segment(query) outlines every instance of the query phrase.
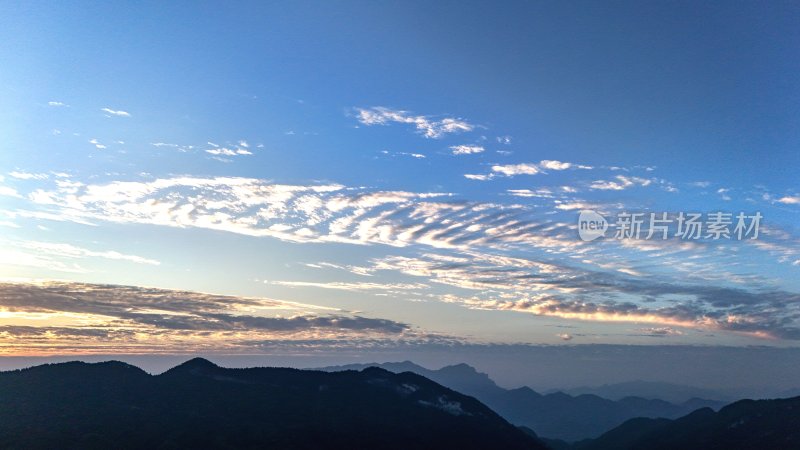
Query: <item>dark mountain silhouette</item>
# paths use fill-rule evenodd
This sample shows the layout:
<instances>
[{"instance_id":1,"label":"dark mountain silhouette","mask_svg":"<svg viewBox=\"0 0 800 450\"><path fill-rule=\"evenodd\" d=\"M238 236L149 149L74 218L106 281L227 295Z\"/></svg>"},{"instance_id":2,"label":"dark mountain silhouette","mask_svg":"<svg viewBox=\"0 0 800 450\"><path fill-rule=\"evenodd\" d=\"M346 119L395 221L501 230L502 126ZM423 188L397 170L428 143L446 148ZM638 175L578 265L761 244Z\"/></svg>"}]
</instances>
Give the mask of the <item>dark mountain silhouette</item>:
<instances>
[{"instance_id":1,"label":"dark mountain silhouette","mask_svg":"<svg viewBox=\"0 0 800 450\"><path fill-rule=\"evenodd\" d=\"M535 438L513 426L475 399L449 389L414 373L394 373L378 368L333 373L281 368L224 369L202 359L193 359L155 377L133 366L118 362L91 364L76 362L38 366L29 369L0 373L0 448L41 449L139 448L156 449L219 448L332 449L378 448L543 449L543 445Z\"/></svg>"},{"instance_id":2,"label":"dark mountain silhouette","mask_svg":"<svg viewBox=\"0 0 800 450\"><path fill-rule=\"evenodd\" d=\"M772 400L742 400L731 404L716 412L706 407L676 420L636 418L629 421L595 439L579 442L571 446L552 445L553 448L579 450L666 450L670 449L697 450L735 449L740 450L787 450L800 448L800 397Z\"/></svg>"},{"instance_id":3,"label":"dark mountain silhouette","mask_svg":"<svg viewBox=\"0 0 800 450\"><path fill-rule=\"evenodd\" d=\"M356 370L372 366L379 367L394 372L414 372L455 390L475 397L500 414L511 423L534 430L539 436L568 441L575 441L598 436L632 418L641 417L658 418L677 418L702 407L721 408L723 403L707 400L693 399L681 404L673 404L662 400L628 397L615 401L592 395L573 396L560 392L543 395L527 387L508 390L498 386L488 376L465 364L449 366L436 370L431 370L407 361L398 363L364 364L329 367L321 370Z\"/></svg>"}]
</instances>

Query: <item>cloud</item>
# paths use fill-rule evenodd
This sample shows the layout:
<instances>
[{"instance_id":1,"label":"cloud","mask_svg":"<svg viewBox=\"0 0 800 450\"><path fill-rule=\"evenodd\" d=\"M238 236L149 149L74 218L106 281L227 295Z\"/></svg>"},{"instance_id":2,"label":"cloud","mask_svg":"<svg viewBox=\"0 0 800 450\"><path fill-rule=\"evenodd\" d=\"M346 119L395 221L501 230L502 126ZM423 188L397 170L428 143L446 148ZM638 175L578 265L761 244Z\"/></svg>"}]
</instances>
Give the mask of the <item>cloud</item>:
<instances>
[{"instance_id":1,"label":"cloud","mask_svg":"<svg viewBox=\"0 0 800 450\"><path fill-rule=\"evenodd\" d=\"M481 153L485 151L484 147L475 145L458 145L450 147L453 155L461 155L474 154Z\"/></svg>"},{"instance_id":2,"label":"cloud","mask_svg":"<svg viewBox=\"0 0 800 450\"><path fill-rule=\"evenodd\" d=\"M18 193L16 189L6 186L4 186L0 185L0 196L13 197L18 198L22 198L22 196Z\"/></svg>"},{"instance_id":3,"label":"cloud","mask_svg":"<svg viewBox=\"0 0 800 450\"><path fill-rule=\"evenodd\" d=\"M680 336L684 334L683 332L677 329L670 327L648 327L644 328L639 328L637 331L642 334L648 336L660 337L673 336Z\"/></svg>"},{"instance_id":4,"label":"cloud","mask_svg":"<svg viewBox=\"0 0 800 450\"><path fill-rule=\"evenodd\" d=\"M524 189L510 189L506 191L510 194L514 196L528 198L551 198L554 196L552 190L545 188L541 188L536 190Z\"/></svg>"},{"instance_id":5,"label":"cloud","mask_svg":"<svg viewBox=\"0 0 800 450\"><path fill-rule=\"evenodd\" d=\"M360 123L367 126L378 125L386 125L390 123L401 123L413 125L418 133L427 138L432 138L437 139L449 134L463 132L468 132L474 129L473 125L461 119L451 117L438 120L431 119L430 117L418 115L411 115L407 111L395 110L383 107L373 107L371 108L356 108L357 118Z\"/></svg>"},{"instance_id":6,"label":"cloud","mask_svg":"<svg viewBox=\"0 0 800 450\"><path fill-rule=\"evenodd\" d=\"M423 154L418 153L400 152L391 152L387 150L382 150L381 153L392 157L401 156L406 156L411 157L417 159L424 159L427 157Z\"/></svg>"},{"instance_id":7,"label":"cloud","mask_svg":"<svg viewBox=\"0 0 800 450\"><path fill-rule=\"evenodd\" d=\"M589 188L595 190L622 190L636 186L649 186L654 180L637 177L629 177L620 175L615 177L616 181L598 180L591 183Z\"/></svg>"},{"instance_id":8,"label":"cloud","mask_svg":"<svg viewBox=\"0 0 800 450\"><path fill-rule=\"evenodd\" d=\"M436 192L378 191L332 184L308 185L283 185L252 178L224 177L175 177L143 181L117 181L104 184L70 184L60 180L55 189L36 189L29 198L41 207L37 217L93 223L98 221L212 229L252 236L267 236L293 242L337 242L366 245L383 244L398 247L421 245L439 248L468 248L481 247L503 249L517 248L526 251L537 247L552 252L570 252L585 245L576 238L574 224L558 223L536 211L536 205L482 203L451 199L452 194ZM517 191L515 195L544 195L544 191ZM555 205L570 205L580 200L559 199ZM560 206L563 211L573 208Z\"/></svg>"},{"instance_id":9,"label":"cloud","mask_svg":"<svg viewBox=\"0 0 800 450\"><path fill-rule=\"evenodd\" d=\"M589 170L594 168L591 166L583 165L553 160L543 160L538 163L525 163L501 165L497 164L491 167L491 173L483 175L464 175L469 179L484 181L500 176L511 177L521 175L536 175L542 173L546 173L548 170L553 171L561 171L569 169L580 169Z\"/></svg>"},{"instance_id":10,"label":"cloud","mask_svg":"<svg viewBox=\"0 0 800 450\"><path fill-rule=\"evenodd\" d=\"M701 242L608 240L596 243L584 243L577 236L574 213L561 213L596 205L579 199L561 197L554 188L508 190L510 195L546 199L548 206L471 202L440 192L385 191L334 184L287 185L251 178L227 177L174 177L168 178L85 184L53 179L51 188L37 190L29 195L40 210L33 212L14 211L8 218L37 217L87 222L139 223L160 226L200 228L301 243L338 243L391 246L410 256L386 258L362 266L364 273L395 272L408 277L422 277L413 281L392 279L384 290L374 284L335 280L323 284L314 279L278 280L271 283L311 290L321 288L366 292L410 292L430 300L452 301L469 308L494 309L605 323L641 323L645 325L714 330L765 338L796 339L799 294L779 289L749 272L735 260L748 252L782 252L788 263L796 260L800 245L793 237L780 238L777 230L766 230L758 243L741 243L740 252ZM464 297L464 291L475 292L475 297Z\"/></svg>"},{"instance_id":11,"label":"cloud","mask_svg":"<svg viewBox=\"0 0 800 450\"><path fill-rule=\"evenodd\" d=\"M111 116L126 117L131 117L131 114L126 111L120 110L115 110L105 107L107 108L103 108L100 110Z\"/></svg>"},{"instance_id":12,"label":"cloud","mask_svg":"<svg viewBox=\"0 0 800 450\"><path fill-rule=\"evenodd\" d=\"M778 199L777 202L784 204L800 204L800 196L785 196Z\"/></svg>"},{"instance_id":13,"label":"cloud","mask_svg":"<svg viewBox=\"0 0 800 450\"><path fill-rule=\"evenodd\" d=\"M596 210L601 209L602 205L597 204L583 201L565 201L556 200L555 203L555 208L561 210L567 211L580 210Z\"/></svg>"},{"instance_id":14,"label":"cloud","mask_svg":"<svg viewBox=\"0 0 800 450\"><path fill-rule=\"evenodd\" d=\"M48 174L40 173L33 173L18 171L13 171L8 173L8 175L14 178L25 180L44 180L50 177Z\"/></svg>"},{"instance_id":15,"label":"cloud","mask_svg":"<svg viewBox=\"0 0 800 450\"><path fill-rule=\"evenodd\" d=\"M432 283L475 292L474 296L465 296L454 291L443 294L431 293L432 298L474 309L515 311L573 320L606 323L629 323L652 324L654 328L685 328L726 332L762 339L800 340L800 294L775 288L769 285L750 282L746 289L713 284L703 280L698 283L687 283L686 278L676 281L662 276L660 281L640 274L630 275L626 267L617 267L617 274L607 270L615 268L607 262L601 270L586 269L573 260L553 261L495 255L481 252L456 252L450 259L430 254L419 257L387 257L373 260L373 269L377 271L396 271L405 275L423 278Z\"/></svg>"},{"instance_id":16,"label":"cloud","mask_svg":"<svg viewBox=\"0 0 800 450\"><path fill-rule=\"evenodd\" d=\"M69 105L59 101L49 101L48 104L48 106L55 107L69 107Z\"/></svg>"},{"instance_id":17,"label":"cloud","mask_svg":"<svg viewBox=\"0 0 800 450\"><path fill-rule=\"evenodd\" d=\"M569 169L572 165L572 163L552 160L544 160L540 162L540 167L544 169L555 170L557 171ZM583 167L585 166L580 166Z\"/></svg>"},{"instance_id":18,"label":"cloud","mask_svg":"<svg viewBox=\"0 0 800 450\"><path fill-rule=\"evenodd\" d=\"M229 147L225 147L209 142L208 143L212 148L204 150L207 153L219 157L227 157L246 156L253 155L252 151L249 150L249 145L245 140L240 140L237 145ZM225 162L229 161L222 158L215 158Z\"/></svg>"},{"instance_id":19,"label":"cloud","mask_svg":"<svg viewBox=\"0 0 800 450\"><path fill-rule=\"evenodd\" d=\"M3 354L28 353L33 349L38 353L150 352L219 351L235 353L253 351L257 343L276 338L284 342L299 341L353 342L387 339L394 340L412 338L416 335L407 324L384 319L365 317L327 308L263 298L230 296L142 287L47 281L48 282L0 283L0 306L3 312L3 324L0 328L0 336L5 344Z\"/></svg>"},{"instance_id":20,"label":"cloud","mask_svg":"<svg viewBox=\"0 0 800 450\"><path fill-rule=\"evenodd\" d=\"M94 138L88 141L88 142L93 145L98 149L102 150L107 148L107 146L99 142L97 139Z\"/></svg>"},{"instance_id":21,"label":"cloud","mask_svg":"<svg viewBox=\"0 0 800 450\"><path fill-rule=\"evenodd\" d=\"M140 264L155 265L160 265L159 261L134 255L124 254L113 250L97 251L86 249L69 244L34 241L7 241L6 244L33 251L39 256L47 255L56 257L75 258L100 258L104 259L126 261Z\"/></svg>"},{"instance_id":22,"label":"cloud","mask_svg":"<svg viewBox=\"0 0 800 450\"><path fill-rule=\"evenodd\" d=\"M310 263L304 264L308 267L317 269L330 268L334 269L343 270L357 275L364 276L372 276L373 269L367 267L350 265L343 265L326 262L321 262L317 263Z\"/></svg>"},{"instance_id":23,"label":"cloud","mask_svg":"<svg viewBox=\"0 0 800 450\"><path fill-rule=\"evenodd\" d=\"M271 184L257 179L239 178L203 178L180 177L146 182L115 182L103 185L62 186L53 191L37 190L30 197L39 204L61 206L63 213L89 220L156 224L179 227L191 226L221 230L254 236L271 236L295 242L331 241L359 243L384 243L401 246L420 233L426 220L435 214L462 210L467 215L476 214L466 205L453 205L425 202L414 205L417 201L449 196L445 193L417 193L398 191L370 192L346 190L340 185L322 185L300 186ZM408 228L420 225L417 233L411 233ZM403 212L407 218L399 217L396 212ZM427 240L433 236L419 236Z\"/></svg>"},{"instance_id":24,"label":"cloud","mask_svg":"<svg viewBox=\"0 0 800 450\"><path fill-rule=\"evenodd\" d=\"M404 291L425 289L429 286L419 283L377 283L355 282L314 282L292 281L264 281L265 284L269 284L292 287L311 287L323 289L327 289L351 291Z\"/></svg>"},{"instance_id":25,"label":"cloud","mask_svg":"<svg viewBox=\"0 0 800 450\"><path fill-rule=\"evenodd\" d=\"M183 145L171 143L161 142L157 142L149 144L158 148L171 148L183 153L192 151L195 147L192 145Z\"/></svg>"},{"instance_id":26,"label":"cloud","mask_svg":"<svg viewBox=\"0 0 800 450\"><path fill-rule=\"evenodd\" d=\"M11 266L33 267L68 273L89 273L90 270L80 265L79 260L100 258L104 259L130 262L138 264L159 265L160 261L135 255L126 254L111 250L97 251L75 246L71 244L9 239L10 240L0 240L0 265Z\"/></svg>"},{"instance_id":27,"label":"cloud","mask_svg":"<svg viewBox=\"0 0 800 450\"><path fill-rule=\"evenodd\" d=\"M239 148L235 149L223 148L219 148L217 149L212 149L204 150L209 154L221 156L231 156L248 155L252 155L253 153L245 149Z\"/></svg>"},{"instance_id":28,"label":"cloud","mask_svg":"<svg viewBox=\"0 0 800 450\"><path fill-rule=\"evenodd\" d=\"M540 173L541 169L539 165L535 164L531 164L523 163L524 164L504 165L495 165L491 167L492 171L506 176L525 175L534 175Z\"/></svg>"}]
</instances>

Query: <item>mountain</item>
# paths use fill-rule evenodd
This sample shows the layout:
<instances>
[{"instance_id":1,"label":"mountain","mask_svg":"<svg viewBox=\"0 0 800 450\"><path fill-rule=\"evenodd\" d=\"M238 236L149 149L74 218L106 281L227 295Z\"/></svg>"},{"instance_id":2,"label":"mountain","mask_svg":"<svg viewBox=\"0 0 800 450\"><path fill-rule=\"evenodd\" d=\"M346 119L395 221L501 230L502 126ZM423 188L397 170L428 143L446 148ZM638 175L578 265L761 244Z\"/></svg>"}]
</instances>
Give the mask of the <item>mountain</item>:
<instances>
[{"instance_id":1,"label":"mountain","mask_svg":"<svg viewBox=\"0 0 800 450\"><path fill-rule=\"evenodd\" d=\"M380 448L539 449L545 448L536 438L511 425L479 401L444 387L419 375L409 372L397 374L378 368L333 373L281 368L224 369L202 359L193 359L155 377L133 366L118 362L89 364L77 362L46 365L0 374L0 448L44 449L139 448L263 448L296 449Z\"/></svg>"},{"instance_id":2,"label":"mountain","mask_svg":"<svg viewBox=\"0 0 800 450\"><path fill-rule=\"evenodd\" d=\"M800 397L786 399L772 400L742 400L731 404L716 412L708 408L703 408L683 417L674 420L637 418L629 421L595 439L576 443L570 447L559 447L563 449L582 450L665 450L671 449L694 450L736 449L741 450L758 450L765 449L778 450L800 449Z\"/></svg>"},{"instance_id":3,"label":"mountain","mask_svg":"<svg viewBox=\"0 0 800 450\"><path fill-rule=\"evenodd\" d=\"M665 418L678 418L698 408L707 407L718 409L724 405L720 402L698 399L692 399L680 404L674 404L662 400L633 397L627 397L614 401L594 395L582 395L574 396L561 392L541 394L527 387L508 390L497 386L490 377L465 364L449 366L436 370L430 370L407 361L396 363L350 365L322 368L327 371L348 370L358 370L367 367L379 367L394 372L414 372L455 390L475 397L514 424L534 430L539 436L571 442L596 437L634 417Z\"/></svg>"},{"instance_id":4,"label":"mountain","mask_svg":"<svg viewBox=\"0 0 800 450\"><path fill-rule=\"evenodd\" d=\"M589 394L615 400L630 396L635 396L650 399L659 399L674 403L682 403L694 398L712 399L719 401L728 401L740 398L733 393L715 390L669 383L636 380L622 383L606 384L598 386L565 389L561 391L573 395Z\"/></svg>"}]
</instances>

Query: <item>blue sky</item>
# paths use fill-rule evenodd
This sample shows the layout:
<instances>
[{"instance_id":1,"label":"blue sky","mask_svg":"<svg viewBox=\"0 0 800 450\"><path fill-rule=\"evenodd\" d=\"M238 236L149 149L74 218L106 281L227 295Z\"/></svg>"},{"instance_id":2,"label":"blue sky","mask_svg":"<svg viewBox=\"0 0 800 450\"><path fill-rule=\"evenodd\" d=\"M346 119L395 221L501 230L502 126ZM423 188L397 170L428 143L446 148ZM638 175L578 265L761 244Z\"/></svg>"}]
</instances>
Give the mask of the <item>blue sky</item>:
<instances>
[{"instance_id":1,"label":"blue sky","mask_svg":"<svg viewBox=\"0 0 800 450\"><path fill-rule=\"evenodd\" d=\"M800 11L795 4L661 2L565 3L413 2L292 2L76 4L33 3L0 5L0 273L6 281L0 314L0 351L9 354L175 352L260 353L278 343L299 348L361 348L464 344L657 344L796 347L800 335L800 253L798 164L800 85ZM646 240L579 240L576 221L580 210L596 210L612 222L618 213L722 213L762 214L759 239L687 239Z\"/></svg>"}]
</instances>

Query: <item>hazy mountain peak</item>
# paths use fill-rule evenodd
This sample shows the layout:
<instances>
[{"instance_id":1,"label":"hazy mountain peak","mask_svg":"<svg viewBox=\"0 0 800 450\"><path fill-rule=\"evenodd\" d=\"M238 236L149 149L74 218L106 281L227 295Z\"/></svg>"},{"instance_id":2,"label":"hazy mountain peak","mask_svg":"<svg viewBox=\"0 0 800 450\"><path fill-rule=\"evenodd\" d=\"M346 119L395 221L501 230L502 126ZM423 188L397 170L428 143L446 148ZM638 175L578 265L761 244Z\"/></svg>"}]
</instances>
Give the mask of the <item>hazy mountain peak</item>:
<instances>
[{"instance_id":1,"label":"hazy mountain peak","mask_svg":"<svg viewBox=\"0 0 800 450\"><path fill-rule=\"evenodd\" d=\"M442 367L439 371L463 371L473 373L480 373L473 367L468 364L464 363L457 363L459 364L450 365ZM484 375L486 374L481 374Z\"/></svg>"}]
</instances>

